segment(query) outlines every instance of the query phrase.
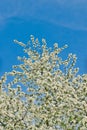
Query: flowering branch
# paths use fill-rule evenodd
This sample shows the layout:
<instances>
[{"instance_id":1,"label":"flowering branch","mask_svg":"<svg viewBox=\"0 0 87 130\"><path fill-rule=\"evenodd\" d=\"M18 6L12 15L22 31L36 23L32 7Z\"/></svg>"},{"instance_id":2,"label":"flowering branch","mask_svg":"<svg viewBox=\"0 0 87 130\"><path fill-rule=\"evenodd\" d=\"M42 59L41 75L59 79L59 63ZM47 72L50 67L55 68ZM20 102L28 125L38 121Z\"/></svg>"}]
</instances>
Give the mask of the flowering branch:
<instances>
[{"instance_id":1,"label":"flowering branch","mask_svg":"<svg viewBox=\"0 0 87 130\"><path fill-rule=\"evenodd\" d=\"M54 44L53 49L47 47L46 39L42 39L42 45L40 45L39 40L34 38L35 37L31 35L30 40L27 44L25 44L16 40L13 41L18 44L24 48L23 51L28 55L22 57L18 56L18 61L19 59L22 63L18 65L14 65L12 71L4 74L1 78L0 83L0 130L14 130L12 129L21 130L26 130L24 129L31 130L57 130L55 129L62 130L86 130L87 128L87 74L79 75L77 73L79 69L77 68L73 68L75 67L76 59L76 55L70 54L69 54L67 59L66 60L62 60L62 59L59 55L66 47L67 49L67 45L61 48L59 48L57 43ZM8 76L12 77L13 80L12 80L8 82ZM62 67L64 69L61 69L61 65ZM24 91L22 90L24 87Z\"/></svg>"}]
</instances>

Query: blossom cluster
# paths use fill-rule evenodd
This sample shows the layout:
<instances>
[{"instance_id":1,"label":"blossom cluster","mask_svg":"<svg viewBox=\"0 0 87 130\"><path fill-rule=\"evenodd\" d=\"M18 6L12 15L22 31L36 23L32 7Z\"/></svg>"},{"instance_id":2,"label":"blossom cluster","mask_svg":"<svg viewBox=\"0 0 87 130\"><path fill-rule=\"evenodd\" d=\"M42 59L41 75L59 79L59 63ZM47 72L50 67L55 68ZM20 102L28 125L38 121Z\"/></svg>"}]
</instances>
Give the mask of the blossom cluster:
<instances>
[{"instance_id":1,"label":"blossom cluster","mask_svg":"<svg viewBox=\"0 0 87 130\"><path fill-rule=\"evenodd\" d=\"M47 47L46 39L42 39L42 45L40 45L38 38L35 39L33 35L31 35L30 40L25 44L16 40L13 41L23 47L23 51L28 55L22 57L18 56L18 61L19 59L22 63L18 65L14 65L12 71L4 74L1 78L0 83L0 130L87 130L87 74L79 75L77 73L79 68L75 68L76 58L77 60L76 55L70 54L68 56L66 60L62 60L62 58L58 56L60 52L67 48L67 44L63 47L59 48L58 43L54 43L53 49ZM9 77L11 77L11 81L7 81Z\"/></svg>"}]
</instances>

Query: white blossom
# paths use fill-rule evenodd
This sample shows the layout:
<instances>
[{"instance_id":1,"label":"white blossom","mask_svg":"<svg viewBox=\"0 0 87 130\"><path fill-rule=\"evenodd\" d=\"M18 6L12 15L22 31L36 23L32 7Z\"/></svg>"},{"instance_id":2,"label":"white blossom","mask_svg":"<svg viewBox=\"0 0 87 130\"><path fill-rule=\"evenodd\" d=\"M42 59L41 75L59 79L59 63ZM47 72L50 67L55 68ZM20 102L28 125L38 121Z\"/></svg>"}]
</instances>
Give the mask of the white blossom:
<instances>
[{"instance_id":1,"label":"white blossom","mask_svg":"<svg viewBox=\"0 0 87 130\"><path fill-rule=\"evenodd\" d=\"M76 55L70 54L69 54L67 59L64 61L60 56L59 58L59 53L66 48L67 48L67 45L61 48L59 48L59 44L55 43L53 49L54 50L48 49L46 41L43 37L41 47L37 38L35 39L33 35L30 36L30 41L26 44L19 42L16 39L15 42L21 46L24 47L24 52L26 52L28 56L24 57L18 57L18 60L22 61L22 64L17 65L13 66L13 70L10 72L6 73L1 77L0 82L0 130L78 130L86 130L87 128L87 74L79 75L77 74L78 70L78 68L74 68L74 66L76 62ZM10 82L9 79L9 75L12 79Z\"/></svg>"}]
</instances>

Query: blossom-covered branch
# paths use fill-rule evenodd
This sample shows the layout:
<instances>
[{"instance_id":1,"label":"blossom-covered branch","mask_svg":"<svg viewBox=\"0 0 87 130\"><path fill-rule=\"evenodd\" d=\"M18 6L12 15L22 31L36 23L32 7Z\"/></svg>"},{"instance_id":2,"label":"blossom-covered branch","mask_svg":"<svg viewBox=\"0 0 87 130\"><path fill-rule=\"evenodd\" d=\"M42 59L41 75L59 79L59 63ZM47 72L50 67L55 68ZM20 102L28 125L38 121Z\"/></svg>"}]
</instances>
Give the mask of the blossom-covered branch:
<instances>
[{"instance_id":1,"label":"blossom-covered branch","mask_svg":"<svg viewBox=\"0 0 87 130\"><path fill-rule=\"evenodd\" d=\"M66 47L67 49L67 44L63 47L59 48L58 43L54 43L53 49L47 47L46 39L42 39L41 45L37 37L36 40L33 35L31 35L30 40L25 44L16 40L13 41L23 47L23 51L28 55L22 57L18 56L18 60L20 60L21 64L13 66L13 70L10 72L6 73L1 77L0 84L0 130L78 130L86 130L87 128L87 74L79 75L77 74L78 70L79 69L74 67L76 62L76 55L72 54L69 54L66 60L63 60L59 55ZM8 82L9 75L11 78L12 76L12 80Z\"/></svg>"}]
</instances>

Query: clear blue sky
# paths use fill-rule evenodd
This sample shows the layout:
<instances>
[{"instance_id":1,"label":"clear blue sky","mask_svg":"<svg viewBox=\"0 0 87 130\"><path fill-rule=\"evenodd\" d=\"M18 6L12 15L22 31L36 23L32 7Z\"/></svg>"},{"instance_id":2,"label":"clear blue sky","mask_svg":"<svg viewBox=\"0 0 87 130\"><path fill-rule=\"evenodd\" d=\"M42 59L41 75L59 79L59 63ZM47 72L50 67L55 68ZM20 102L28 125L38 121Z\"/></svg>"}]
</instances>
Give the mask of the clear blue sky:
<instances>
[{"instance_id":1,"label":"clear blue sky","mask_svg":"<svg viewBox=\"0 0 87 130\"><path fill-rule=\"evenodd\" d=\"M0 76L5 72L11 71L12 65L18 64L17 58L15 58L19 55L23 55L22 48L19 46L13 43L13 40L16 39L23 42L27 42L29 40L29 36L32 34L36 37L38 37L41 41L41 38L46 38L48 45L48 46L52 46L54 42L58 42L61 48L64 44L68 44L69 47L62 53L61 54L62 58L63 58L67 57L68 53L72 53L76 54L78 58L76 66L80 68L79 74L87 73L87 0L71 0L73 1L67 0L0 0Z\"/></svg>"}]
</instances>

